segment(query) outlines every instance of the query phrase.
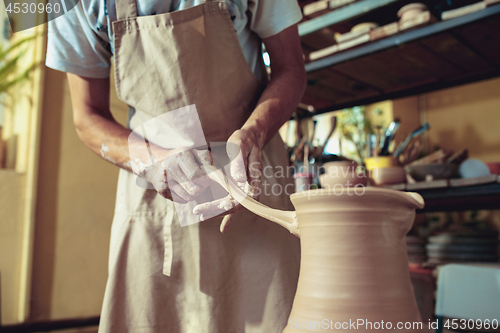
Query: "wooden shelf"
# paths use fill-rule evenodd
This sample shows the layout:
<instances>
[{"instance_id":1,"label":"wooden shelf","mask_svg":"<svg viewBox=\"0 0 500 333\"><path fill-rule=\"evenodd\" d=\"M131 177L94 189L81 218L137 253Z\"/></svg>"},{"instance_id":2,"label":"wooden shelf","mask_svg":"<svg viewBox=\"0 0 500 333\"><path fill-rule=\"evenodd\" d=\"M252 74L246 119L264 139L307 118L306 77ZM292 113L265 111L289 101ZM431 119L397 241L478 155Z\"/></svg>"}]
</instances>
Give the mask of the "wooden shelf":
<instances>
[{"instance_id":1,"label":"wooden shelf","mask_svg":"<svg viewBox=\"0 0 500 333\"><path fill-rule=\"evenodd\" d=\"M452 20L439 22L425 27L396 35L388 38L373 42L363 46L349 50L306 64L305 67L307 72L312 72L364 56L380 51L405 44L426 37L471 23L500 13L500 6L496 5L485 9L481 11L460 17Z\"/></svg>"},{"instance_id":2,"label":"wooden shelf","mask_svg":"<svg viewBox=\"0 0 500 333\"><path fill-rule=\"evenodd\" d=\"M500 3L477 12L446 21L442 21L343 51L304 65L308 74L308 85L303 103L315 106L317 114L394 98L398 98L500 76ZM409 2L405 0L363 0L298 24L305 54L334 44L332 32L347 32L355 24L364 21L375 21L382 25L394 22L397 9ZM500 209L500 182L481 185L412 190L421 194L426 202L425 208L417 212L458 211L484 209Z\"/></svg>"},{"instance_id":3,"label":"wooden shelf","mask_svg":"<svg viewBox=\"0 0 500 333\"><path fill-rule=\"evenodd\" d=\"M425 208L417 212L454 211L459 211L485 209L500 209L500 176L496 175L489 175L483 177L462 179L460 178L445 180L438 180L430 182L421 182L409 184L400 184L385 186L387 188L403 191L420 193L425 201Z\"/></svg>"},{"instance_id":4,"label":"wooden shelf","mask_svg":"<svg viewBox=\"0 0 500 333\"><path fill-rule=\"evenodd\" d=\"M322 59L306 64L308 75L308 85L303 102L315 106L318 114L339 109L418 94L429 91L450 87L493 77L500 76L500 35L495 32L500 31L500 5L494 5L480 11L447 21L443 21L344 51ZM343 8L363 4L365 0ZM301 24L308 23L320 17Z\"/></svg>"},{"instance_id":5,"label":"wooden shelf","mask_svg":"<svg viewBox=\"0 0 500 333\"><path fill-rule=\"evenodd\" d=\"M317 31L323 28L327 27L347 21L368 13L372 11L401 0L362 0L322 15L299 24L298 28L300 36L304 36Z\"/></svg>"},{"instance_id":6,"label":"wooden shelf","mask_svg":"<svg viewBox=\"0 0 500 333\"><path fill-rule=\"evenodd\" d=\"M416 212L456 211L459 211L485 209L500 209L500 183L492 183L483 185L463 187L451 187L435 189L420 190L414 191L422 195L425 201L425 208Z\"/></svg>"}]
</instances>

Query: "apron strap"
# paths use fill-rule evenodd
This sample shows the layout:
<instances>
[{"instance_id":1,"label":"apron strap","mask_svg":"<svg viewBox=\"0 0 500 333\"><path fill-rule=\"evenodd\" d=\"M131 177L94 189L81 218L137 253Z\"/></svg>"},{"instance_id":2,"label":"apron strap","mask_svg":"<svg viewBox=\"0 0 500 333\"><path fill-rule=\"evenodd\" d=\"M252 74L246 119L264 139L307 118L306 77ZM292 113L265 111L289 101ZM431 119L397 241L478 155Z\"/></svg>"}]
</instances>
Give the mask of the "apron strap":
<instances>
[{"instance_id":1,"label":"apron strap","mask_svg":"<svg viewBox=\"0 0 500 333\"><path fill-rule=\"evenodd\" d=\"M122 20L130 18L133 18L138 16L137 5L136 0L115 0L116 11L117 15L117 20Z\"/></svg>"}]
</instances>

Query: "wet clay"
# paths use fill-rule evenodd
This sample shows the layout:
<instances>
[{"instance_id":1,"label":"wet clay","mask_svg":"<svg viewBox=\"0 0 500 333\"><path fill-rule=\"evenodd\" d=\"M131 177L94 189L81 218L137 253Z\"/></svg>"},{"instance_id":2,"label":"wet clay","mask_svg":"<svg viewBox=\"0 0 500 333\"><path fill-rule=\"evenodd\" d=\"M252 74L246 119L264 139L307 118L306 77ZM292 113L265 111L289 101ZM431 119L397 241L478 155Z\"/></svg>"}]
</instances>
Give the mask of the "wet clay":
<instances>
[{"instance_id":1,"label":"wet clay","mask_svg":"<svg viewBox=\"0 0 500 333\"><path fill-rule=\"evenodd\" d=\"M352 326L345 328L346 323L357 323L356 330L363 332L387 332L395 329L399 332L422 332L422 327L417 326L421 319L411 284L405 238L412 225L417 207L422 209L425 203L419 194L376 188L344 188L341 193L330 190L313 190L296 193L290 196L296 212L285 212L269 208L245 195L237 186L225 180L221 172L211 172L210 177L227 188L231 195L247 209L286 228L294 235L300 237L301 247L301 258L299 282L288 324L282 333L301 332L322 332L326 330L345 332L353 330ZM335 327L337 323L345 327ZM412 328L404 328L405 323ZM401 329L396 325L403 325Z\"/></svg>"},{"instance_id":2,"label":"wet clay","mask_svg":"<svg viewBox=\"0 0 500 333\"><path fill-rule=\"evenodd\" d=\"M418 194L378 188L344 188L341 194L331 190L313 190L292 194L291 200L297 212L285 212L269 208L246 196L236 186L229 184L228 191L245 207L255 213L287 228L293 234L301 238L301 263L299 280L292 310L284 333L299 332L323 332L327 331L346 332L355 330L352 326L346 327L346 323L357 323L355 331L368 332L423 332L422 327L416 327L421 319L412 288L408 267L405 236L412 226L416 209L425 206L422 197ZM211 173L211 178L223 184L221 173ZM404 324L413 326L405 330ZM403 325L400 330L397 325Z\"/></svg>"},{"instance_id":3,"label":"wet clay","mask_svg":"<svg viewBox=\"0 0 500 333\"><path fill-rule=\"evenodd\" d=\"M322 322L326 320L334 325L328 329L342 332L353 331L352 327L345 329L335 329L335 323L354 322L361 323L362 319L366 325L357 326L357 331L368 332L393 331L398 322L406 323L420 322L421 318L414 295L408 269L405 236L410 229L415 215L415 208L423 208L423 199L417 194L410 194L384 189L366 188L363 194L357 195L354 189L337 195L320 190L292 195L291 199L296 209L301 241L301 265L298 286L288 324L283 333L295 332L290 323ZM374 323L392 323L392 329L377 329L366 322ZM300 332L325 332L324 328L305 329ZM396 331L417 332L418 329L400 329Z\"/></svg>"}]
</instances>

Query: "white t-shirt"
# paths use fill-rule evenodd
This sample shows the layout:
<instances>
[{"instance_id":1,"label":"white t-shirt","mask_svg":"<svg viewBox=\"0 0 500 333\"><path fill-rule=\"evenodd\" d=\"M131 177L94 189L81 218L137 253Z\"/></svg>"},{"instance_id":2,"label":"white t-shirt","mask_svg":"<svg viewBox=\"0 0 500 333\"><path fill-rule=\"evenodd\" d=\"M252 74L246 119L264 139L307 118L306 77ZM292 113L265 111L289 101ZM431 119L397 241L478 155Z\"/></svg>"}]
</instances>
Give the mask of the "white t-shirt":
<instances>
[{"instance_id":1,"label":"white t-shirt","mask_svg":"<svg viewBox=\"0 0 500 333\"><path fill-rule=\"evenodd\" d=\"M81 0L78 4L69 12L49 22L49 28L46 65L51 68L86 77L105 78L109 76L110 68L110 59L113 53L113 38L111 30L111 22L116 20L115 0ZM300 9L296 0L225 0L243 52L249 65L257 76L261 77L260 68L257 62L261 39L269 37L278 33L301 20L302 16ZM202 0L138 0L137 4L139 16L159 14L188 8L200 4Z\"/></svg>"}]
</instances>

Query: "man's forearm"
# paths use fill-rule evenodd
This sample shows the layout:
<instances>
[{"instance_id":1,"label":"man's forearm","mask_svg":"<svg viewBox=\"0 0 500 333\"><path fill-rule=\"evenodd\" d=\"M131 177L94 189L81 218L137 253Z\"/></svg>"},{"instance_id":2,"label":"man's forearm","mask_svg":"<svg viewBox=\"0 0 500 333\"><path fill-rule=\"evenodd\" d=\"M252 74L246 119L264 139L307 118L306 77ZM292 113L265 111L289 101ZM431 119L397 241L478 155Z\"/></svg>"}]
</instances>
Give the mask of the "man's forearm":
<instances>
[{"instance_id":1,"label":"man's forearm","mask_svg":"<svg viewBox=\"0 0 500 333\"><path fill-rule=\"evenodd\" d=\"M278 131L279 129L291 116L300 102L306 87L306 76L302 49L298 32L298 26L295 24L275 35L265 39L263 41L269 54L271 66L271 80L261 96L253 113L243 127L261 136L261 149L265 146Z\"/></svg>"},{"instance_id":2,"label":"man's forearm","mask_svg":"<svg viewBox=\"0 0 500 333\"><path fill-rule=\"evenodd\" d=\"M131 167L128 143L128 138L131 132L112 119L105 117L98 113L89 110L84 120L75 123L77 133L82 142L92 151L104 159L122 168L132 171Z\"/></svg>"},{"instance_id":3,"label":"man's forearm","mask_svg":"<svg viewBox=\"0 0 500 333\"><path fill-rule=\"evenodd\" d=\"M303 66L294 66L274 75L260 98L254 111L243 127L247 129L254 130L264 131L264 146L270 141L284 123L289 120L295 110L300 102L304 92L306 83L306 78Z\"/></svg>"}]
</instances>

